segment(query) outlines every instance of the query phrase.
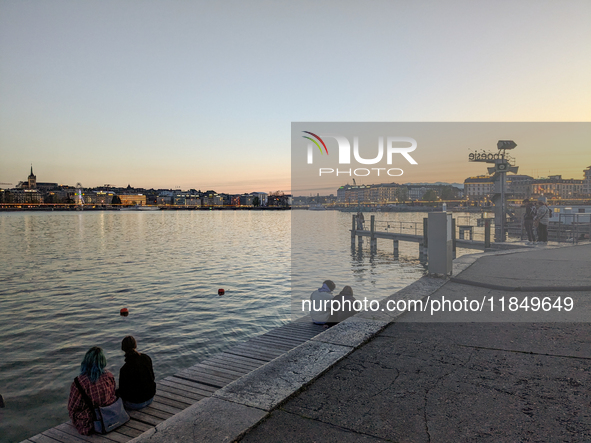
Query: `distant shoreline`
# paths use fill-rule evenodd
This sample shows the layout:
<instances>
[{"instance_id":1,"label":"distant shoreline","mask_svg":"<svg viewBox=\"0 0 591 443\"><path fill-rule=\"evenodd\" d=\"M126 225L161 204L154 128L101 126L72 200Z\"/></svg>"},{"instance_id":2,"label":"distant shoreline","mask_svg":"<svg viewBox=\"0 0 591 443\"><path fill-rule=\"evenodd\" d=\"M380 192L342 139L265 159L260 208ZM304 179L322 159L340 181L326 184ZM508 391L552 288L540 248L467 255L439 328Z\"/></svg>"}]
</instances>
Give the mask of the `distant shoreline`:
<instances>
[{"instance_id":1,"label":"distant shoreline","mask_svg":"<svg viewBox=\"0 0 591 443\"><path fill-rule=\"evenodd\" d=\"M131 209L116 207L94 207L90 206L79 209L73 205L72 207L39 205L19 205L20 207L9 206L9 207L0 205L0 212L12 212L33 211L52 212L59 211L63 212L106 211L120 211L123 209L124 212L152 212L140 209ZM225 211L229 210L234 211L278 211L291 210L291 207L238 207L226 206L198 207L180 206L178 207L170 206L164 207L150 207L162 211L175 211L180 210L185 211L189 210L208 211Z\"/></svg>"}]
</instances>

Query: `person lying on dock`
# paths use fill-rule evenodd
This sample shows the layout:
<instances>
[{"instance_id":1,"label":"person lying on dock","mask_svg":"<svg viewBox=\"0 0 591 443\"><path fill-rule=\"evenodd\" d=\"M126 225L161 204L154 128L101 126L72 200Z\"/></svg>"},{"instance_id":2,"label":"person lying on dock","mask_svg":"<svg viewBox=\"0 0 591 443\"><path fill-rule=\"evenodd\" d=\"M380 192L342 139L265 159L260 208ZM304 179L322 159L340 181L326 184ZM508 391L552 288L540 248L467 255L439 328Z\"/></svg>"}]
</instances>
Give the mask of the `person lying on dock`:
<instances>
[{"instance_id":1,"label":"person lying on dock","mask_svg":"<svg viewBox=\"0 0 591 443\"><path fill-rule=\"evenodd\" d=\"M327 280L323 282L322 287L312 293L310 297L311 305L310 313L313 323L323 325L328 321L330 314L330 302L333 297L332 292L336 287L333 281Z\"/></svg>"},{"instance_id":2,"label":"person lying on dock","mask_svg":"<svg viewBox=\"0 0 591 443\"><path fill-rule=\"evenodd\" d=\"M326 324L332 326L356 314L358 311L353 308L355 300L353 293L351 286L345 286L340 293L333 298L331 302L331 314Z\"/></svg>"},{"instance_id":3,"label":"person lying on dock","mask_svg":"<svg viewBox=\"0 0 591 443\"><path fill-rule=\"evenodd\" d=\"M118 395L122 398L126 409L137 410L145 407L152 403L156 390L155 377L151 359L148 355L137 352L137 340L132 336L126 336L122 341L121 348L125 353L125 363L120 370Z\"/></svg>"},{"instance_id":4,"label":"person lying on dock","mask_svg":"<svg viewBox=\"0 0 591 443\"><path fill-rule=\"evenodd\" d=\"M89 435L94 432L94 415L85 398L89 399L95 407L102 406L107 406L113 404L117 399L115 390L116 382L112 373L105 369L107 362L106 356L100 347L93 347L88 350L81 364L80 374L71 385L70 394L68 404L68 411L73 425L81 435Z\"/></svg>"}]
</instances>

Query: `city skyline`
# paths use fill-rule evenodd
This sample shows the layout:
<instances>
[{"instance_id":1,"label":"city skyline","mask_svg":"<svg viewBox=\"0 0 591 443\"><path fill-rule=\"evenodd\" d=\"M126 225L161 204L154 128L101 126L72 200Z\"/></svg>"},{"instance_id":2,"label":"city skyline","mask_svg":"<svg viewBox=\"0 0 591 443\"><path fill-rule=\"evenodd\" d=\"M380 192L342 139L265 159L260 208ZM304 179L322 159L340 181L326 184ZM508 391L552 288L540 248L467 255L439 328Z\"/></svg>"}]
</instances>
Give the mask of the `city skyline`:
<instances>
[{"instance_id":1,"label":"city skyline","mask_svg":"<svg viewBox=\"0 0 591 443\"><path fill-rule=\"evenodd\" d=\"M588 21L591 5L583 0L558 4L527 1L494 3L455 1L442 4L410 4L403 2L375 2L370 6L354 2L323 3L227 2L223 4L171 2L132 3L55 1L31 3L4 0L0 4L0 182L17 184L32 162L41 180L96 187L108 183L152 188L219 189L223 192L238 192L246 189L291 191L290 162L290 124L294 121L473 121L563 121L591 121L591 48L580 43L591 39ZM516 138L520 172L537 177L551 173L579 179L582 168L591 164L590 147L566 146L541 154ZM443 159L433 147L423 151L422 167L411 175L399 178L401 182L458 182L481 171L464 160L469 149L490 149L494 146L456 146ZM434 177L434 166L446 166L446 171Z\"/></svg>"}]
</instances>

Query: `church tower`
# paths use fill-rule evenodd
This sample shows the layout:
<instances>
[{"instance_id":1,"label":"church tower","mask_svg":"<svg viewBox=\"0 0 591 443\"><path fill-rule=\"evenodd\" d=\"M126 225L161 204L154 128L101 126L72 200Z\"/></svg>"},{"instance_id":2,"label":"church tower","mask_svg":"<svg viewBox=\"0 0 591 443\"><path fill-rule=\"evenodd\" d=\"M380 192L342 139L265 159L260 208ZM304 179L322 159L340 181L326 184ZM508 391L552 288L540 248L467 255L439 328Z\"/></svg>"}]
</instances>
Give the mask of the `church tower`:
<instances>
[{"instance_id":1,"label":"church tower","mask_svg":"<svg viewBox=\"0 0 591 443\"><path fill-rule=\"evenodd\" d=\"M36 189L36 177L33 173L32 164L31 167L31 172L29 176L28 177L28 189Z\"/></svg>"}]
</instances>

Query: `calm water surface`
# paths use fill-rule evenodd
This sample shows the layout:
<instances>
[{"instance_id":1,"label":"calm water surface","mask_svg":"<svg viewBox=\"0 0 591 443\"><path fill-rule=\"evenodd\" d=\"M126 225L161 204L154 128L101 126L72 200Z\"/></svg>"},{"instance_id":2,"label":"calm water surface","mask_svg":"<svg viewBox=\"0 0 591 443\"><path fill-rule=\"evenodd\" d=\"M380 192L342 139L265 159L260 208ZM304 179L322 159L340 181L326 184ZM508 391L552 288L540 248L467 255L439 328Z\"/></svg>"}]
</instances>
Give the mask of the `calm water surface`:
<instances>
[{"instance_id":1,"label":"calm water surface","mask_svg":"<svg viewBox=\"0 0 591 443\"><path fill-rule=\"evenodd\" d=\"M138 339L140 351L150 354L159 380L238 342L290 321L292 314L290 301L306 298L326 278L334 279L338 289L351 284L357 297L382 298L418 279L425 271L418 261L418 244L400 243L400 260L393 260L391 242L378 242L378 254L370 255L367 249L352 251L350 245L351 214L332 211L239 212L219 211L89 212L0 213L0 391L8 407L0 410L0 442L18 441L68 420L66 405L71 382L78 372L81 359L89 346L100 345L107 354L109 370L117 376L123 361L120 342L125 335L132 334ZM375 214L379 221L420 222L425 214L390 214ZM129 317L120 317L119 312L124 306L130 310ZM226 296L218 297L217 288L225 288ZM301 317L296 307L293 314Z\"/></svg>"}]
</instances>

